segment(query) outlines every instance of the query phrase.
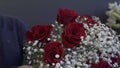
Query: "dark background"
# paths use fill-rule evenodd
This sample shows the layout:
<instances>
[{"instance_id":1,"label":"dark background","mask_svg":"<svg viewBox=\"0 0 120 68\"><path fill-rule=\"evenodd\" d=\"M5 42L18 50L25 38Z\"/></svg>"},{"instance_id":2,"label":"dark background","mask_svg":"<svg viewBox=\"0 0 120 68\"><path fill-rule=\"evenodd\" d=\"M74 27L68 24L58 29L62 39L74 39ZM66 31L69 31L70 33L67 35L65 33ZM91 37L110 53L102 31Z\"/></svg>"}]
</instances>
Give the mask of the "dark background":
<instances>
[{"instance_id":1,"label":"dark background","mask_svg":"<svg viewBox=\"0 0 120 68\"><path fill-rule=\"evenodd\" d=\"M58 10L58 8L67 8L77 11L80 15L84 14L88 14L98 16L101 18L102 22L105 22L107 17L105 15L105 11L109 10L108 9L108 3L111 2L120 1L118 0L0 0L0 14L8 15L10 16L14 16L19 18L24 21L28 28L29 28L34 25L39 24L46 24L50 23L48 24L54 23L54 21L55 21Z\"/></svg>"}]
</instances>

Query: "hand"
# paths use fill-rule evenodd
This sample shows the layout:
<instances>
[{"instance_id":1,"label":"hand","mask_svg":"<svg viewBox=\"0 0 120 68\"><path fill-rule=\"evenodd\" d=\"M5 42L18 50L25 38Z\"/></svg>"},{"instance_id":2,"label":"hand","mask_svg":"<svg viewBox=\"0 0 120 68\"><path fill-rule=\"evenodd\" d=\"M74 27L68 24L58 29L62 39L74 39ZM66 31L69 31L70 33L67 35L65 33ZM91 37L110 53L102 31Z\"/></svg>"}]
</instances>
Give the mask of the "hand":
<instances>
[{"instance_id":1,"label":"hand","mask_svg":"<svg viewBox=\"0 0 120 68\"><path fill-rule=\"evenodd\" d=\"M32 68L32 66L28 65L23 65L21 66L17 67L19 68Z\"/></svg>"}]
</instances>

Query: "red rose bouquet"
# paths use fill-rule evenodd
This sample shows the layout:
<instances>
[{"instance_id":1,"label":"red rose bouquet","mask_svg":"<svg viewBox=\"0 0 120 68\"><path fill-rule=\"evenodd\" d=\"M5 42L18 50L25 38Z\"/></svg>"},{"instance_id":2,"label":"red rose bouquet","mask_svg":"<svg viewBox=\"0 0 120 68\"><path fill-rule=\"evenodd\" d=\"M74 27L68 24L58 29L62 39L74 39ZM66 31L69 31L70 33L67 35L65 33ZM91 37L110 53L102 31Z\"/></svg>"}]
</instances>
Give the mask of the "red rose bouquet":
<instances>
[{"instance_id":1,"label":"red rose bouquet","mask_svg":"<svg viewBox=\"0 0 120 68\"><path fill-rule=\"evenodd\" d=\"M57 15L57 18L55 23L50 25L37 25L32 27L26 34L26 42L24 45L23 49L25 54L24 53L25 60L28 64L32 65L36 68L116 68L120 67L120 42L117 36L115 31L103 24L101 22L98 17L86 15L78 15L78 13L72 10L66 9L59 9L59 11Z\"/></svg>"}]
</instances>

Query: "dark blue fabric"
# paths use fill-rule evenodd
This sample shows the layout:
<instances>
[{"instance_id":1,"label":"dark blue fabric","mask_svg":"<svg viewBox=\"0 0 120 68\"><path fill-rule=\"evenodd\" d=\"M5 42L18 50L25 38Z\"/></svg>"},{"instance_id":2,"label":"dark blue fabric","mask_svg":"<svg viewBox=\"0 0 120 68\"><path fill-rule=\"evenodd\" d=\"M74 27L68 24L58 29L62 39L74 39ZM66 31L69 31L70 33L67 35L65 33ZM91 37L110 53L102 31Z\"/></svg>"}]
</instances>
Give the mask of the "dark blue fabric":
<instances>
[{"instance_id":1,"label":"dark blue fabric","mask_svg":"<svg viewBox=\"0 0 120 68\"><path fill-rule=\"evenodd\" d=\"M22 21L14 17L4 16L0 15L0 68L9 68L13 66L18 66L22 64L22 58L23 60L22 51L22 46L24 41L25 31L26 31L25 26Z\"/></svg>"}]
</instances>

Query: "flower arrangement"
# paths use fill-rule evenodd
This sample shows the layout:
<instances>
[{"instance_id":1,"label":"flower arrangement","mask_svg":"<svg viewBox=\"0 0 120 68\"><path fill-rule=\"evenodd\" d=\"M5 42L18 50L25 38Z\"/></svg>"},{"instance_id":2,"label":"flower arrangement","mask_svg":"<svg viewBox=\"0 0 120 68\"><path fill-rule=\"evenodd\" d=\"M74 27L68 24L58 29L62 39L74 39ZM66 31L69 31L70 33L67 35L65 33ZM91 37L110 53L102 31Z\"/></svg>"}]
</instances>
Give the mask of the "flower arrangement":
<instances>
[{"instance_id":1,"label":"flower arrangement","mask_svg":"<svg viewBox=\"0 0 120 68\"><path fill-rule=\"evenodd\" d=\"M81 15L81 16L76 12L72 10L68 9L59 9L57 16L57 18L54 24L42 25L37 25L32 27L26 34L26 43L25 43L23 48L24 52L25 60L28 64L32 65L36 68L116 68L120 67L120 41L119 41L115 31L108 27L104 24L102 24L98 17L94 16L85 15Z\"/></svg>"},{"instance_id":2,"label":"flower arrangement","mask_svg":"<svg viewBox=\"0 0 120 68\"><path fill-rule=\"evenodd\" d=\"M117 30L118 33L120 33L120 3L115 2L113 3L109 3L109 9L110 10L106 11L106 14L108 17L106 25L107 25Z\"/></svg>"}]
</instances>

